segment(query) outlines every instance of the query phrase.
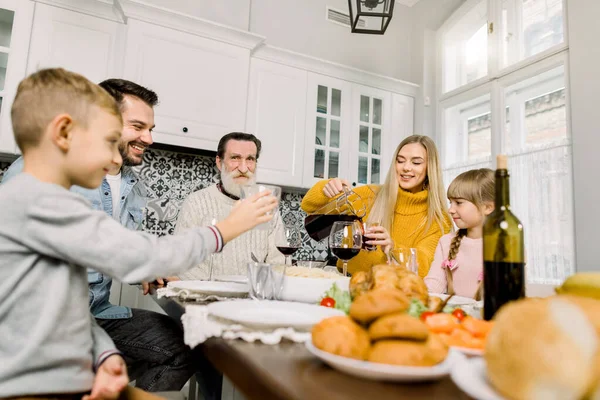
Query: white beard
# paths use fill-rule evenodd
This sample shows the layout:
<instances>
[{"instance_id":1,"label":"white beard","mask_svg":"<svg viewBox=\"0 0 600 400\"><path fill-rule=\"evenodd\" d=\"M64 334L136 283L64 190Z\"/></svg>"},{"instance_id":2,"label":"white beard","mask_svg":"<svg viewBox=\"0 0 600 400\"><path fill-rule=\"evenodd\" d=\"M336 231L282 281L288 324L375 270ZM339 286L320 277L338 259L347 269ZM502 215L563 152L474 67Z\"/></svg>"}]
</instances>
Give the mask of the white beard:
<instances>
[{"instance_id":1,"label":"white beard","mask_svg":"<svg viewBox=\"0 0 600 400\"><path fill-rule=\"evenodd\" d=\"M240 176L239 172L232 173L223 168L220 174L223 188L228 193L237 197L241 197L241 190L242 186L248 185L252 185L256 183L256 174L249 171L245 174L250 178L242 185L235 182L234 178Z\"/></svg>"}]
</instances>

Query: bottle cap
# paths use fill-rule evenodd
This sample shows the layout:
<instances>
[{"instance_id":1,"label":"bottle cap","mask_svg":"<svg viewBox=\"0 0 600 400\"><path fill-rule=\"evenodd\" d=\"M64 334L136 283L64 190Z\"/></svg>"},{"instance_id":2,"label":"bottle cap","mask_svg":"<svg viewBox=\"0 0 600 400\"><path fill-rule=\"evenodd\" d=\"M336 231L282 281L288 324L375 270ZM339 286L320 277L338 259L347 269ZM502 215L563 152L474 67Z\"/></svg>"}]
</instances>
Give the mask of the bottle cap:
<instances>
[{"instance_id":1,"label":"bottle cap","mask_svg":"<svg viewBox=\"0 0 600 400\"><path fill-rule=\"evenodd\" d=\"M497 156L497 169L507 169L507 156L502 154L498 155Z\"/></svg>"}]
</instances>

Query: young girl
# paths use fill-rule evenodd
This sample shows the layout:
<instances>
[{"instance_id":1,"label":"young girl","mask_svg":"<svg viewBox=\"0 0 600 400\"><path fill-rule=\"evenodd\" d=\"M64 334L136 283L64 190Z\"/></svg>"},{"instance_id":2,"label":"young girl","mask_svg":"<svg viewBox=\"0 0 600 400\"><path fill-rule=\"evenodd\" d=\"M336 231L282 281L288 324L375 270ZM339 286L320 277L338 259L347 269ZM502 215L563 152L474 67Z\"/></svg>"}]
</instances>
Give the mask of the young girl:
<instances>
[{"instance_id":1,"label":"young girl","mask_svg":"<svg viewBox=\"0 0 600 400\"><path fill-rule=\"evenodd\" d=\"M464 297L475 297L478 301L481 296L481 284L483 273L483 254L482 233L485 217L494 210L494 197L495 193L494 172L489 169L479 169L468 171L458 175L450 185L447 192L447 196L450 201L449 212L455 224L459 228L457 232L444 235L439 241L429 273L424 280L430 292L453 294Z\"/></svg>"}]
</instances>

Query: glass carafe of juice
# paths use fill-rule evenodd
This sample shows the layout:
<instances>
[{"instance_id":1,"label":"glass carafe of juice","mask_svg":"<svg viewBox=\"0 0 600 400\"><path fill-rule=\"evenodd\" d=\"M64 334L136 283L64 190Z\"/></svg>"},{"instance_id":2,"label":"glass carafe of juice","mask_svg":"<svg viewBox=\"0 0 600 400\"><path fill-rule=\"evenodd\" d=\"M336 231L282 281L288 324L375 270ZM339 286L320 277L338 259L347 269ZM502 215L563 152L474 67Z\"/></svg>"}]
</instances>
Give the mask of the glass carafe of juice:
<instances>
[{"instance_id":1,"label":"glass carafe of juice","mask_svg":"<svg viewBox=\"0 0 600 400\"><path fill-rule=\"evenodd\" d=\"M361 187L361 196L353 190L344 185L344 191L337 196L331 199L328 203L305 218L305 228L310 237L315 240L319 241L328 237L334 223L338 221L349 221L358 220L360 222L372 205L375 198L375 194L372 189L368 186Z\"/></svg>"}]
</instances>

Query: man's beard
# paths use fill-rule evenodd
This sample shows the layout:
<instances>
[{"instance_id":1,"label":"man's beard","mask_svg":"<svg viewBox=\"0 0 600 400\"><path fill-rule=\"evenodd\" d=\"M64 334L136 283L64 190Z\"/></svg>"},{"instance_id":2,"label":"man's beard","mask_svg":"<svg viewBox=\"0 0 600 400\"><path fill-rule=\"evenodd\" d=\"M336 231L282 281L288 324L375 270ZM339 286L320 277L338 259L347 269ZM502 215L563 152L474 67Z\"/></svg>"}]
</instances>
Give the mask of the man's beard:
<instances>
[{"instance_id":1,"label":"man's beard","mask_svg":"<svg viewBox=\"0 0 600 400\"><path fill-rule=\"evenodd\" d=\"M250 171L248 171L244 174L238 171L232 172L227 171L224 166L220 174L223 188L228 193L237 197L241 197L241 190L242 186L249 185L256 183L256 175ZM242 184L236 183L234 179L241 176L246 176L248 179Z\"/></svg>"},{"instance_id":2,"label":"man's beard","mask_svg":"<svg viewBox=\"0 0 600 400\"><path fill-rule=\"evenodd\" d=\"M136 166L142 164L143 160L143 156L139 159L129 156L128 151L129 147L129 143L120 143L118 147L121 156L123 161L123 166Z\"/></svg>"}]
</instances>

